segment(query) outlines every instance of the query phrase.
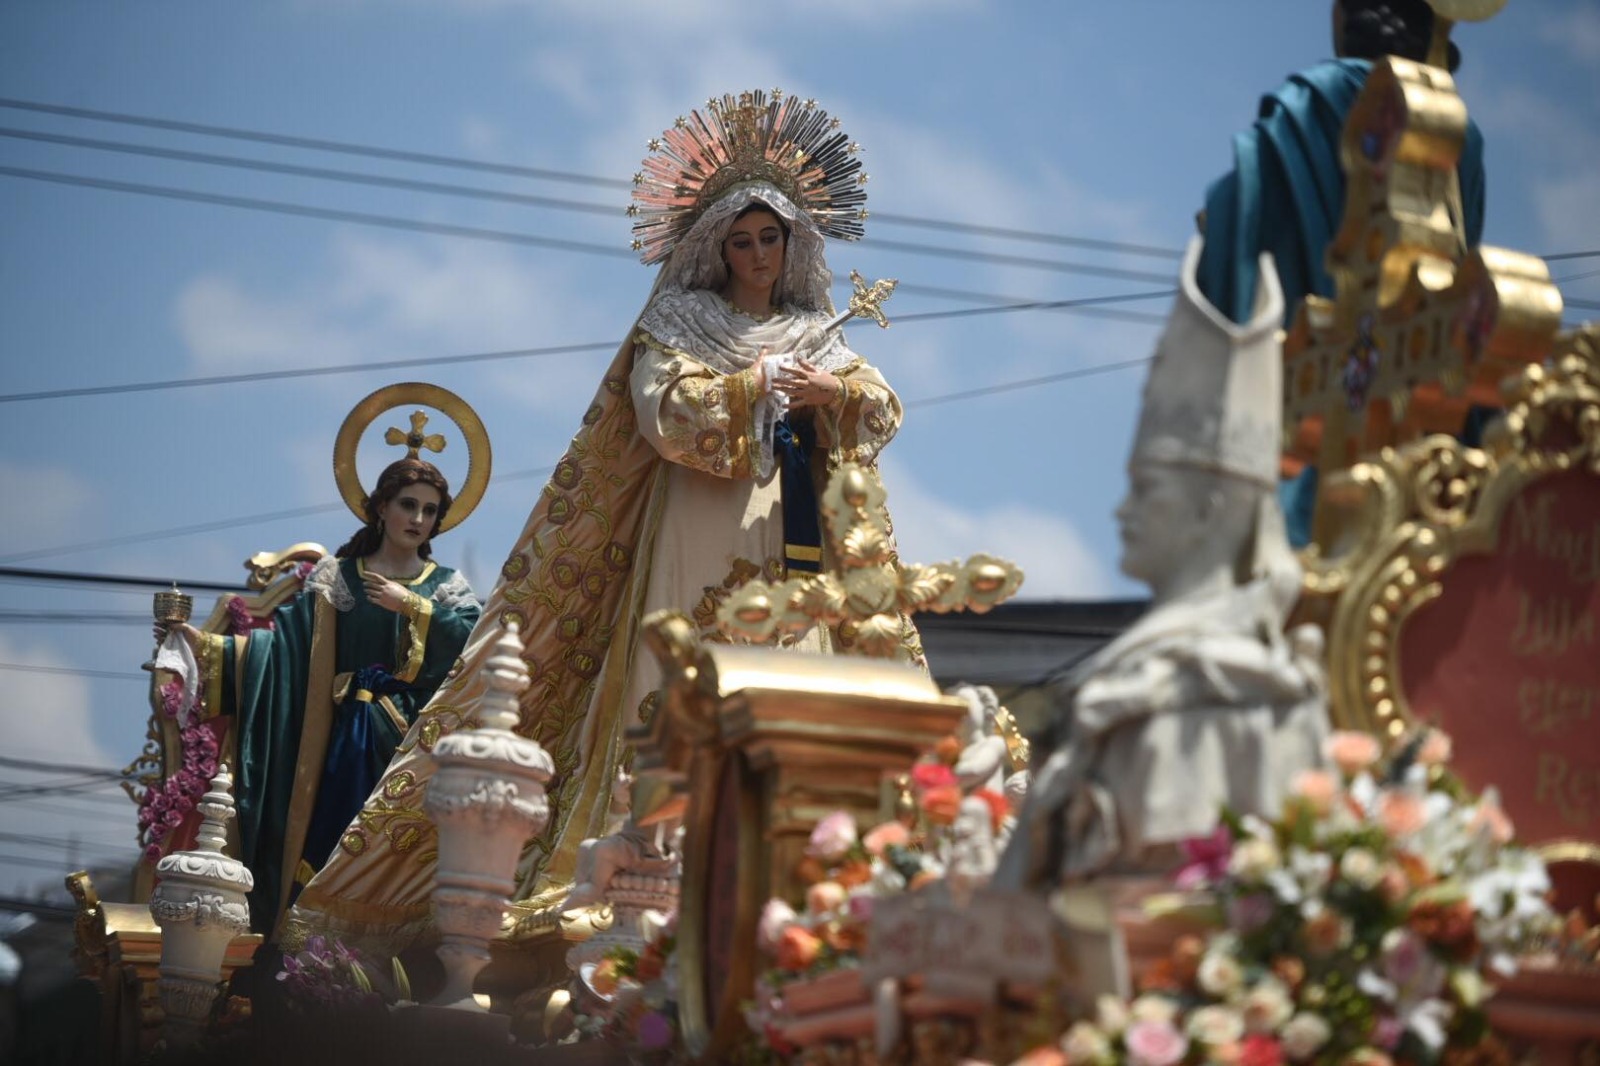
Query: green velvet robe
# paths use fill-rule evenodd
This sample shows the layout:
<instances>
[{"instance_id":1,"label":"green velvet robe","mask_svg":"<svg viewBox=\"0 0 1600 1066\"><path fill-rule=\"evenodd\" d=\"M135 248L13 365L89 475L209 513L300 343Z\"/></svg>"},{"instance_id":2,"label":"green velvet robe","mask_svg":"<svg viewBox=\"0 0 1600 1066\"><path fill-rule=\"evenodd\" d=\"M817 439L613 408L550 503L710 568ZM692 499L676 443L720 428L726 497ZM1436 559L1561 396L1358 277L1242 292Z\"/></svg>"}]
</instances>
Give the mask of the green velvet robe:
<instances>
[{"instance_id":1,"label":"green velvet robe","mask_svg":"<svg viewBox=\"0 0 1600 1066\"><path fill-rule=\"evenodd\" d=\"M307 578L305 590L274 613L275 628L219 639L201 654L215 713L234 715L235 785L242 859L256 878L250 901L253 930L270 935L289 900L312 817L333 817L346 825L359 811L363 795L342 811L320 811L318 795L331 735L353 672L375 663L408 685L402 690L350 709L370 716L368 760L377 779L409 726L451 670L481 612L479 603L457 571L431 563L407 587L425 600L427 613L415 621L366 600L360 560L327 558Z\"/></svg>"}]
</instances>

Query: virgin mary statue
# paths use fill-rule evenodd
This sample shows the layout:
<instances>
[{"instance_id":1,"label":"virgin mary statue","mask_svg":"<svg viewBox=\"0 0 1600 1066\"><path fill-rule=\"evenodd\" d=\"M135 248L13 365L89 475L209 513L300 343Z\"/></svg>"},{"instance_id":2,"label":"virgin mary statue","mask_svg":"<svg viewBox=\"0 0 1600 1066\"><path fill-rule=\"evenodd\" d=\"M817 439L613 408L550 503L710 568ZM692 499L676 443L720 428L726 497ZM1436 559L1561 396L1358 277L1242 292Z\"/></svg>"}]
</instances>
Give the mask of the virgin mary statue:
<instances>
[{"instance_id":1,"label":"virgin mary statue","mask_svg":"<svg viewBox=\"0 0 1600 1066\"><path fill-rule=\"evenodd\" d=\"M573 879L579 842L604 833L613 775L629 761L624 732L652 714L658 672L641 650L640 621L659 607L682 610L714 641L716 606L755 576L780 581L790 570L815 571L827 563L816 502L828 472L846 460L870 467L901 424L901 405L880 374L849 348L835 329L823 238L857 239L865 213L858 149L824 111L776 92L723 96L664 132L635 180L635 246L646 264L663 263L649 300L606 372L574 438L533 508L456 670L409 731L396 757L326 865L299 897L291 931L314 929L395 952L426 932L436 850L433 826L421 808L437 739L473 719L486 690L481 669L505 620L518 621L533 683L521 699L521 732L544 746L555 759L548 830L529 842L519 871L519 893L538 906L563 899ZM849 640L820 626L785 641L800 650L849 652ZM921 660L917 633L905 622L908 657Z\"/></svg>"}]
</instances>

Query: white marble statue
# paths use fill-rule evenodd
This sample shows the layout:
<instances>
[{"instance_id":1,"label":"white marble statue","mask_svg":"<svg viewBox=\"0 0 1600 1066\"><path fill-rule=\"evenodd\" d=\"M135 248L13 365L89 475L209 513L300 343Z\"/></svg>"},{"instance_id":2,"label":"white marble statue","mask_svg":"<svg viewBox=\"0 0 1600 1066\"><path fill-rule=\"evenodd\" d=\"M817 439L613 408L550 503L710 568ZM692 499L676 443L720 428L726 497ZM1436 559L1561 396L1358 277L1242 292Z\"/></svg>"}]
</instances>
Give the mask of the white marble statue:
<instances>
[{"instance_id":1,"label":"white marble statue","mask_svg":"<svg viewBox=\"0 0 1600 1066\"><path fill-rule=\"evenodd\" d=\"M1014 721L991 687L960 684L947 690L948 694L960 697L968 703L968 714L959 727L956 735L963 746L953 769L959 787L968 797L977 789L988 789L1005 797L1013 813L1008 814L994 834L994 845L1003 849L1015 822L1014 812L1020 808L1028 790L1030 772L1026 765L1026 743L1022 741Z\"/></svg>"},{"instance_id":2,"label":"white marble statue","mask_svg":"<svg viewBox=\"0 0 1600 1066\"><path fill-rule=\"evenodd\" d=\"M587 839L579 843L573 887L561 908L566 913L603 901L614 878L622 872L636 870L654 875L677 875L679 820L662 821L647 827L638 827L631 815L632 775L619 768L611 792L607 836Z\"/></svg>"},{"instance_id":3,"label":"white marble statue","mask_svg":"<svg viewBox=\"0 0 1600 1066\"><path fill-rule=\"evenodd\" d=\"M1296 773L1321 764L1327 721L1320 641L1313 631L1285 634L1285 622L1299 592L1300 569L1288 546L1276 497L1281 395L1281 297L1269 257L1264 258L1255 316L1237 327L1204 300L1193 279L1201 244L1196 239L1186 255L1181 286L1149 375L1129 468L1130 490L1117 512L1123 543L1122 570L1152 587L1152 607L1138 622L1059 683L1053 695L1057 713L1045 736L1033 738L1033 782L994 880L996 887L1049 887L1099 873L1161 872L1171 867L1178 842L1214 831L1222 805L1242 814L1276 815Z\"/></svg>"}]
</instances>

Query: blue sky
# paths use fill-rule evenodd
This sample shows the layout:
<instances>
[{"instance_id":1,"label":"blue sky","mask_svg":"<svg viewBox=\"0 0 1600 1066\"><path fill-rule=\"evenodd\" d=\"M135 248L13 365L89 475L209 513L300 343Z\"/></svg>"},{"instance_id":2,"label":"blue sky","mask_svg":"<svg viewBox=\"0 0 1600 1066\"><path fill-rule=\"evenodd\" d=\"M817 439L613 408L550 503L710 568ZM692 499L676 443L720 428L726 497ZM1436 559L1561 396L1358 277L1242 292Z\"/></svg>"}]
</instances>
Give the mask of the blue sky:
<instances>
[{"instance_id":1,"label":"blue sky","mask_svg":"<svg viewBox=\"0 0 1600 1066\"><path fill-rule=\"evenodd\" d=\"M890 0L776 5L618 0L286 0L248 4L19 2L0 5L0 97L627 179L651 136L713 93L773 85L820 101L864 147L874 211L1177 249L1186 241L1205 184L1229 165L1229 135L1252 118L1257 97L1328 51L1327 5L1318 0L1125 0L1116 4ZM391 230L0 177L0 394L618 340L642 304L653 273L627 258ZM248 554L310 539L335 547L354 527L343 509L71 552L62 547L337 502L329 454L339 420L359 396L397 379L434 380L479 409L494 442L496 478L480 511L437 546L486 592L548 469L575 428L608 355L597 353L0 404L0 565L230 581ZM1066 313L1032 312L852 329L852 339L908 402L908 418L884 465L904 554L921 562L991 549L1023 564L1031 598L1097 597L1138 591L1117 574L1113 520L1142 372L1134 369L929 406L915 401L1148 355L1157 325ZM1516 0L1490 25L1460 27L1462 94L1486 134L1490 196L1485 242L1546 254L1600 248L1600 12L1595 0ZM0 165L627 247L626 191L341 156L0 107L0 127L458 184L614 206L607 216L260 173L0 136ZM147 613L149 594L0 582L0 723L11 756L120 767L140 748L148 706L140 681L82 672L134 673L148 652L148 625L20 624L18 612ZM1174 260L961 234L878 220L863 244L831 247L833 269L902 279L890 316L978 306L982 301L912 291L913 285L1033 300L1162 291L1171 284L917 254L873 244L898 241L1172 276ZM86 855L127 846L133 809L99 799L0 802L0 831L77 834ZM1555 264L1569 298L1600 300L1599 260ZM0 893L56 875L0 861ZM0 855L66 861L61 850L0 841ZM368 478L384 461L377 447L362 451ZM1121 306L1159 316L1162 300ZM459 479L461 455L440 464Z\"/></svg>"}]
</instances>

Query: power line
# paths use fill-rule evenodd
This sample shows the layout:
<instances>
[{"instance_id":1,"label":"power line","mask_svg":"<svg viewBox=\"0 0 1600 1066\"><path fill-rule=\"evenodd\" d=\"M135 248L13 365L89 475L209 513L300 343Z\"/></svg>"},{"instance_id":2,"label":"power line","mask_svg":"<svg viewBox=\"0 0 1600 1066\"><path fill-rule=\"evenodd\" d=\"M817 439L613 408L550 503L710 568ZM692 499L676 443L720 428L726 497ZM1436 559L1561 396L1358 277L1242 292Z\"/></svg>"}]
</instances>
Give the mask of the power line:
<instances>
[{"instance_id":1,"label":"power line","mask_svg":"<svg viewBox=\"0 0 1600 1066\"><path fill-rule=\"evenodd\" d=\"M370 370L385 370L523 358L532 358L606 350L615 351L621 341L607 341L536 348L313 367L188 378L105 386L92 386L0 395L0 403L19 402L154 391L354 373Z\"/></svg>"},{"instance_id":2,"label":"power line","mask_svg":"<svg viewBox=\"0 0 1600 1066\"><path fill-rule=\"evenodd\" d=\"M1600 301L1580 299L1566 298L1563 302L1568 308L1577 308L1589 310L1600 310Z\"/></svg>"},{"instance_id":3,"label":"power line","mask_svg":"<svg viewBox=\"0 0 1600 1066\"><path fill-rule=\"evenodd\" d=\"M624 248L539 235L431 222L285 202L211 193L168 186L153 185L18 167L0 167L0 174L30 180L290 215L328 221L346 222L392 229L547 248L555 250L633 260L635 254Z\"/></svg>"},{"instance_id":4,"label":"power line","mask_svg":"<svg viewBox=\"0 0 1600 1066\"><path fill-rule=\"evenodd\" d=\"M63 675L102 679L131 680L148 681L150 675L143 673L76 669L0 662L0 671L26 672L53 675Z\"/></svg>"},{"instance_id":5,"label":"power line","mask_svg":"<svg viewBox=\"0 0 1600 1066\"><path fill-rule=\"evenodd\" d=\"M1589 258L1600 256L1600 249L1548 254L1539 257L1546 261L1551 262Z\"/></svg>"},{"instance_id":6,"label":"power line","mask_svg":"<svg viewBox=\"0 0 1600 1066\"><path fill-rule=\"evenodd\" d=\"M313 506L290 511L277 511L145 532L24 552L0 557L0 565L27 560L126 545L245 526L257 525L286 518L338 511L348 506L341 502ZM493 475L493 485L548 476L551 465ZM128 616L118 613L116 618L135 617L148 621L150 616ZM0 612L0 622L6 621L6 612ZM20 611L15 614L33 617L30 613Z\"/></svg>"},{"instance_id":7,"label":"power line","mask_svg":"<svg viewBox=\"0 0 1600 1066\"><path fill-rule=\"evenodd\" d=\"M250 170L331 181L509 203L521 206L548 208L622 218L625 210L614 205L508 192L447 183L421 181L360 172L274 162L243 157L165 148L124 142L57 134L0 126L1 137L183 162Z\"/></svg>"},{"instance_id":8,"label":"power line","mask_svg":"<svg viewBox=\"0 0 1600 1066\"><path fill-rule=\"evenodd\" d=\"M73 773L83 775L99 775L107 779L123 780L125 775L121 771L110 768L88 766L77 764L63 764L11 756L0 756L0 767L4 767L39 772Z\"/></svg>"},{"instance_id":9,"label":"power line","mask_svg":"<svg viewBox=\"0 0 1600 1066\"><path fill-rule=\"evenodd\" d=\"M1108 364L1104 364L1048 375L903 402L906 408L930 406L1027 388L1106 373L1148 364L1154 360L1153 356Z\"/></svg>"},{"instance_id":10,"label":"power line","mask_svg":"<svg viewBox=\"0 0 1600 1066\"><path fill-rule=\"evenodd\" d=\"M1146 293L1137 293L1057 301L1043 301L1035 299L986 293L913 283L901 283L896 290L912 295L925 295L940 298L976 301L989 304L1048 310L1059 310L1138 323L1162 323L1166 319L1163 315L1147 312L1126 311L1102 305L1166 298L1176 295L1177 289L1167 289Z\"/></svg>"},{"instance_id":11,"label":"power line","mask_svg":"<svg viewBox=\"0 0 1600 1066\"><path fill-rule=\"evenodd\" d=\"M440 166L520 177L631 190L631 182L561 171L329 140L189 122L0 97L0 107L166 130L390 160Z\"/></svg>"},{"instance_id":12,"label":"power line","mask_svg":"<svg viewBox=\"0 0 1600 1066\"><path fill-rule=\"evenodd\" d=\"M68 851L80 851L87 847L102 847L109 848L126 847L127 843L120 843L107 840L69 837L65 839L53 837L13 833L0 830L0 841Z\"/></svg>"},{"instance_id":13,"label":"power line","mask_svg":"<svg viewBox=\"0 0 1600 1066\"><path fill-rule=\"evenodd\" d=\"M897 316L895 322L908 322L963 318L1030 310L1064 310L1077 308L1106 298L1089 298L1085 300L1032 301L988 307L956 309L947 311L914 313ZM1173 289L1161 292L1132 294L1122 299L1146 299L1173 295ZM1160 323L1166 320L1160 316L1142 316L1136 320L1141 324Z\"/></svg>"},{"instance_id":14,"label":"power line","mask_svg":"<svg viewBox=\"0 0 1600 1066\"><path fill-rule=\"evenodd\" d=\"M0 98L0 107L260 143L520 177L560 181L586 186L631 191L632 181L569 172L497 163L460 157L243 129L5 98ZM1182 250L1063 234L1048 233L889 212L873 212L873 221L937 230L1175 260L1181 259ZM620 209L585 203L576 209L620 213ZM476 195L487 190L475 190L464 195Z\"/></svg>"},{"instance_id":15,"label":"power line","mask_svg":"<svg viewBox=\"0 0 1600 1066\"><path fill-rule=\"evenodd\" d=\"M20 624L33 625L130 625L152 620L149 612L96 612L0 610L0 625Z\"/></svg>"},{"instance_id":16,"label":"power line","mask_svg":"<svg viewBox=\"0 0 1600 1066\"><path fill-rule=\"evenodd\" d=\"M158 579L143 577L64 571L26 569L6 566L0 568L0 580L17 580L53 584L91 584L115 586L130 586L136 589L167 590L175 579L167 578ZM214 592L243 592L242 584L226 584L202 581L180 581L181 586L192 590Z\"/></svg>"},{"instance_id":17,"label":"power line","mask_svg":"<svg viewBox=\"0 0 1600 1066\"><path fill-rule=\"evenodd\" d=\"M519 232L438 223L271 200L212 193L168 186L120 181L73 174L16 167L0 167L0 175L30 180L296 216L471 239L532 246L605 257L634 259L634 254L625 248ZM860 243L871 248L975 262L981 262L1123 280L1169 283L1170 275L1055 260L872 238Z\"/></svg>"},{"instance_id":18,"label":"power line","mask_svg":"<svg viewBox=\"0 0 1600 1066\"><path fill-rule=\"evenodd\" d=\"M116 856L93 854L75 864L62 860L46 860L19 856L0 854L0 863L26 866L34 868L68 871L90 864L99 865L108 864L115 861L132 861L137 858L137 851L131 848L126 856Z\"/></svg>"}]
</instances>

